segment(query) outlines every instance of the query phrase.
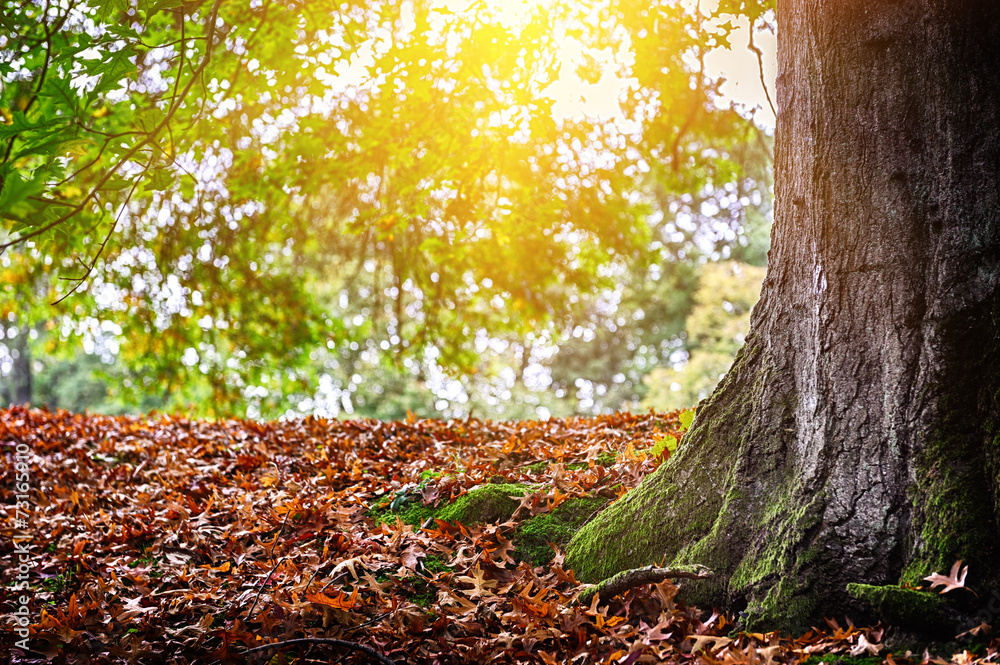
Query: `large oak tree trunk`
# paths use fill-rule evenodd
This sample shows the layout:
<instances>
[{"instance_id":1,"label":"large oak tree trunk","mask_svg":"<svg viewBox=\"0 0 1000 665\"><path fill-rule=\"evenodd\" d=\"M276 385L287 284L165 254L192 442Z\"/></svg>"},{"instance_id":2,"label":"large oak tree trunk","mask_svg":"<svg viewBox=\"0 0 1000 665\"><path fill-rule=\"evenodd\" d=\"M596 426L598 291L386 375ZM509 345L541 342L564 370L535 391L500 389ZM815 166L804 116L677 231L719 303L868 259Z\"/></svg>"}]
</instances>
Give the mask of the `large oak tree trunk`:
<instances>
[{"instance_id":1,"label":"large oak tree trunk","mask_svg":"<svg viewBox=\"0 0 1000 665\"><path fill-rule=\"evenodd\" d=\"M566 561L583 579L597 581L618 571L661 561L706 564L719 576L689 589L690 599L744 613L746 624L800 628L825 616L864 614L844 590L848 583L893 584L947 569L960 557L971 565L969 581L985 586L1000 583L998 508L1000 468L1000 2L960 0L824 0L779 0L778 121L776 144L776 214L768 272L745 346L715 394L703 404L680 452L642 484L597 517L571 543Z\"/></svg>"}]
</instances>

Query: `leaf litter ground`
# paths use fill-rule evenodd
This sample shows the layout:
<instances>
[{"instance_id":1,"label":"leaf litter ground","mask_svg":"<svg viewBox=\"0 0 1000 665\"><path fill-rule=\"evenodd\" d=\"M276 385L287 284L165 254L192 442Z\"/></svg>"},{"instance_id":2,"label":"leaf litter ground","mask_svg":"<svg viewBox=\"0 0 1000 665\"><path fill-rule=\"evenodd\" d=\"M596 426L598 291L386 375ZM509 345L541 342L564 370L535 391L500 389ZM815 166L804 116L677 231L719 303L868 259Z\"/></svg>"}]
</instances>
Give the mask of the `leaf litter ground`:
<instances>
[{"instance_id":1,"label":"leaf litter ground","mask_svg":"<svg viewBox=\"0 0 1000 665\"><path fill-rule=\"evenodd\" d=\"M575 603L584 588L563 565L562 547L575 528L630 489L667 457L682 435L681 412L505 423L475 420L331 421L311 418L286 422L200 421L168 416L108 417L12 408L0 412L2 557L9 562L0 573L0 663L304 663L339 662L452 663L705 663L709 665L831 662L846 656L865 663L950 662L925 654L889 654L881 643L884 630L833 621L800 637L734 633L728 617L684 605L677 586L668 581L633 588L607 602ZM957 654L949 661L961 665L997 660L995 643ZM17 633L17 610L27 598L31 626L27 645ZM27 473L28 492L18 485Z\"/></svg>"}]
</instances>

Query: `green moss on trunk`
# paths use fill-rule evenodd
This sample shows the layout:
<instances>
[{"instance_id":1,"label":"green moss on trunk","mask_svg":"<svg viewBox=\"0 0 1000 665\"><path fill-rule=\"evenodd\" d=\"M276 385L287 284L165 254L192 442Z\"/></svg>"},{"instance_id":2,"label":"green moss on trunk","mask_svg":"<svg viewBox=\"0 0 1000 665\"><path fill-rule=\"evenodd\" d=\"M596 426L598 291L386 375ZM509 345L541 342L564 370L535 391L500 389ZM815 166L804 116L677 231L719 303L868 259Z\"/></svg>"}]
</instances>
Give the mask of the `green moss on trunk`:
<instances>
[{"instance_id":1,"label":"green moss on trunk","mask_svg":"<svg viewBox=\"0 0 1000 665\"><path fill-rule=\"evenodd\" d=\"M957 405L954 397L943 400L941 421L927 438L922 452L917 458L917 479L912 493L915 537L911 558L901 577L901 583L917 584L929 573L947 571L956 560L962 559L970 563L974 579L982 584L996 585L996 569L989 574L1000 554L996 541L998 515L1000 511L995 494L997 478L989 476L996 466L989 461L998 456L997 441L987 434L984 438L981 423L969 421L965 404Z\"/></svg>"},{"instance_id":2,"label":"green moss on trunk","mask_svg":"<svg viewBox=\"0 0 1000 665\"><path fill-rule=\"evenodd\" d=\"M812 504L791 497L798 494L795 477L778 462L788 441L780 420L755 427L751 420L755 405L764 400L768 377L753 345L747 345L713 397L703 405L677 454L577 533L567 549L567 563L582 581L598 583L623 570L651 565L702 564L718 574L709 580L685 583L685 597L695 603L745 609L747 592L740 591L741 597L733 599L733 578L741 588L771 583L795 561L798 537L791 542L785 537L793 532L800 535L816 520ZM763 473L751 484L738 479L747 463L762 467ZM774 607L792 607L785 597L773 597ZM762 530L774 532L774 538L764 543L760 537ZM754 548L755 557L746 557L747 551ZM751 458L750 444L758 441Z\"/></svg>"}]
</instances>

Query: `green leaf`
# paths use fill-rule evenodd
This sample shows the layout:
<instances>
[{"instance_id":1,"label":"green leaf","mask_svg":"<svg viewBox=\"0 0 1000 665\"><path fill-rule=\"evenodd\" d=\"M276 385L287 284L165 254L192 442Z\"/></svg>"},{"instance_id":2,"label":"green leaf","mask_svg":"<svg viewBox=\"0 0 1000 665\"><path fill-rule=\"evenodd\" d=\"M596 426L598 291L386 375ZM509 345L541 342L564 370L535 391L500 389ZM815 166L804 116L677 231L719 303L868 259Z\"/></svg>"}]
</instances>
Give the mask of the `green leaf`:
<instances>
[{"instance_id":1,"label":"green leaf","mask_svg":"<svg viewBox=\"0 0 1000 665\"><path fill-rule=\"evenodd\" d=\"M690 427L693 422L695 415L695 409L689 409L684 411L679 415L679 419L682 426L686 432Z\"/></svg>"},{"instance_id":2,"label":"green leaf","mask_svg":"<svg viewBox=\"0 0 1000 665\"><path fill-rule=\"evenodd\" d=\"M148 188L154 191L164 191L170 188L174 181L173 174L166 168L162 167L158 167L151 170L148 182Z\"/></svg>"},{"instance_id":3,"label":"green leaf","mask_svg":"<svg viewBox=\"0 0 1000 665\"><path fill-rule=\"evenodd\" d=\"M161 109L154 107L143 111L136 118L139 126L145 131L151 133L158 127L165 117L165 112Z\"/></svg>"},{"instance_id":4,"label":"green leaf","mask_svg":"<svg viewBox=\"0 0 1000 665\"><path fill-rule=\"evenodd\" d=\"M127 0L100 0L95 3L96 15L102 22L107 20L117 13L125 12L128 8L128 4Z\"/></svg>"},{"instance_id":5,"label":"green leaf","mask_svg":"<svg viewBox=\"0 0 1000 665\"><path fill-rule=\"evenodd\" d=\"M23 149L17 152L15 159L20 159L32 155L39 155L56 156L61 150L65 141L61 138L58 138L45 141L27 143Z\"/></svg>"},{"instance_id":6,"label":"green leaf","mask_svg":"<svg viewBox=\"0 0 1000 665\"><path fill-rule=\"evenodd\" d=\"M88 68L89 74L94 75L100 74L101 78L94 89L94 93L103 93L117 88L125 79L129 78L137 72L136 65L129 60L135 55L133 48L126 47L109 55L107 59L99 62L94 66Z\"/></svg>"},{"instance_id":7,"label":"green leaf","mask_svg":"<svg viewBox=\"0 0 1000 665\"><path fill-rule=\"evenodd\" d=\"M132 181L119 175L112 175L101 187L102 190L106 190L115 191L123 189L132 185Z\"/></svg>"},{"instance_id":8,"label":"green leaf","mask_svg":"<svg viewBox=\"0 0 1000 665\"><path fill-rule=\"evenodd\" d=\"M23 112L17 111L12 114L12 118L10 124L0 124L0 138L7 138L28 131L49 127L56 123L58 119L52 119L46 122L30 123Z\"/></svg>"},{"instance_id":9,"label":"green leaf","mask_svg":"<svg viewBox=\"0 0 1000 665\"><path fill-rule=\"evenodd\" d=\"M0 192L0 214L9 219L20 219L27 227L39 224L46 221L39 216L29 214L38 206L29 200L30 197L39 195L45 187L45 178L38 175L30 179L26 179L16 171L9 174L3 182L3 188Z\"/></svg>"},{"instance_id":10,"label":"green leaf","mask_svg":"<svg viewBox=\"0 0 1000 665\"><path fill-rule=\"evenodd\" d=\"M669 454L673 454L676 450L679 442L677 438L671 435L667 435L655 443L647 452L651 457L660 457L667 450Z\"/></svg>"},{"instance_id":11,"label":"green leaf","mask_svg":"<svg viewBox=\"0 0 1000 665\"><path fill-rule=\"evenodd\" d=\"M184 5L184 0L140 0L137 7L142 11L146 13L148 19L157 13L166 10L175 8Z\"/></svg>"}]
</instances>

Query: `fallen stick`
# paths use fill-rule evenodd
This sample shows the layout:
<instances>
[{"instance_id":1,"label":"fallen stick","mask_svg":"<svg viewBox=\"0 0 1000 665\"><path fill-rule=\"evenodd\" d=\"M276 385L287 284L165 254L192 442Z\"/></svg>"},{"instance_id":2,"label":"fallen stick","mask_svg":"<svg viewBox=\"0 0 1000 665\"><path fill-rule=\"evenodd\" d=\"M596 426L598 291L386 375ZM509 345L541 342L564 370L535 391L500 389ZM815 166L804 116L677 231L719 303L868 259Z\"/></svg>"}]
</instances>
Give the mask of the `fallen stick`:
<instances>
[{"instance_id":1,"label":"fallen stick","mask_svg":"<svg viewBox=\"0 0 1000 665\"><path fill-rule=\"evenodd\" d=\"M658 583L668 579L705 579L714 575L712 571L704 566L698 564L689 566L679 566L671 568L662 568L655 566L650 566L623 571L605 580L582 591L576 601L581 604L589 605L596 594L601 601L606 601L632 588L652 583Z\"/></svg>"},{"instance_id":2,"label":"fallen stick","mask_svg":"<svg viewBox=\"0 0 1000 665\"><path fill-rule=\"evenodd\" d=\"M299 638L271 643L249 649L243 653L248 654L264 651L281 649L285 647L304 644L334 646L362 652L384 665L396 665L396 663L377 651L369 647L353 642L330 638Z\"/></svg>"}]
</instances>

